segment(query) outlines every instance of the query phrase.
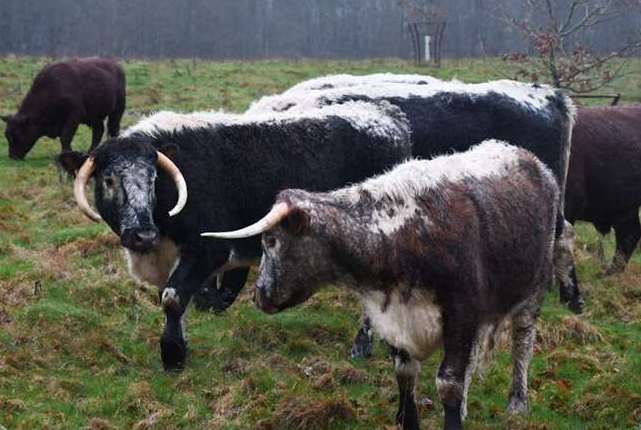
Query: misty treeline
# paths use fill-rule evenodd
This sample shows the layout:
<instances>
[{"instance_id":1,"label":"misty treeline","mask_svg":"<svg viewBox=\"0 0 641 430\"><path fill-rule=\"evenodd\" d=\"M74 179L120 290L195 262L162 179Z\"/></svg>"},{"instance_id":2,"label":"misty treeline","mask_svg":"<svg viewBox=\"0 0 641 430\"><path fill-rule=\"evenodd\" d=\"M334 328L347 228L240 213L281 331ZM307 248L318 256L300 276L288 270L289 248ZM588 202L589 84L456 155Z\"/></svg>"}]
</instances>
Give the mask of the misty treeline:
<instances>
[{"instance_id":1,"label":"misty treeline","mask_svg":"<svg viewBox=\"0 0 641 430\"><path fill-rule=\"evenodd\" d=\"M154 57L238 59L285 58L340 58L411 57L412 51L403 11L397 0L0 0L0 53L10 53L55 56L92 55L98 54L122 57ZM494 10L499 2L505 4L505 0L434 0L448 15L443 47L443 57L473 57L525 51L529 49L522 37L495 18ZM613 49L631 33L641 28L641 11L631 11L581 36L596 51L606 52ZM514 0L507 3L517 16L523 9L521 0ZM555 0L559 4L569 0Z\"/></svg>"}]
</instances>

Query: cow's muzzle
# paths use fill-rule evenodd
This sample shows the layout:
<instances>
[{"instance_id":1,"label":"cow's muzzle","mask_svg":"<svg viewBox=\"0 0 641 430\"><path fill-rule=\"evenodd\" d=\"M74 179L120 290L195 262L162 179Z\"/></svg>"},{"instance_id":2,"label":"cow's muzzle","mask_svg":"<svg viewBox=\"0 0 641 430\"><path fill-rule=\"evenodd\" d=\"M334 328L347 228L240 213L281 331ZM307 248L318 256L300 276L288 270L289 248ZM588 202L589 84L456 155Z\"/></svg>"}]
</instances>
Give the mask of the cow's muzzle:
<instances>
[{"instance_id":1,"label":"cow's muzzle","mask_svg":"<svg viewBox=\"0 0 641 430\"><path fill-rule=\"evenodd\" d=\"M149 251L158 245L160 237L158 230L154 228L147 228L143 229L137 228L135 229L131 229L125 230L121 236L121 242L123 246L135 252L143 253Z\"/></svg>"}]
</instances>

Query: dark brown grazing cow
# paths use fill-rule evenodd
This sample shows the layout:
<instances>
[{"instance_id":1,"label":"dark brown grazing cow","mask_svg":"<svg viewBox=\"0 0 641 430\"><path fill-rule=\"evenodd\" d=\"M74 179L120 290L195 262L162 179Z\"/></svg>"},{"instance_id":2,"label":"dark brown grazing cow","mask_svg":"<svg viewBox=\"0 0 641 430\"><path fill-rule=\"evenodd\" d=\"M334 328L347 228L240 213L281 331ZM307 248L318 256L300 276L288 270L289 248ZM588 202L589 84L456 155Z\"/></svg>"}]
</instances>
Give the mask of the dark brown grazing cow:
<instances>
[{"instance_id":1,"label":"dark brown grazing cow","mask_svg":"<svg viewBox=\"0 0 641 430\"><path fill-rule=\"evenodd\" d=\"M9 157L13 159L23 159L40 137L60 138L63 152L71 150L71 142L79 124L85 124L92 128L92 149L98 145L104 132L104 120L108 116L108 134L113 137L119 134L120 121L125 108L126 90L125 74L121 66L114 59L91 57L50 64L39 72L16 114L1 117L7 124L5 133L9 146Z\"/></svg>"},{"instance_id":2,"label":"dark brown grazing cow","mask_svg":"<svg viewBox=\"0 0 641 430\"><path fill-rule=\"evenodd\" d=\"M641 205L641 106L609 106L607 107L579 108L572 138L572 143L565 198L565 216L570 223L580 220L591 222L600 234L607 234L613 227L616 235L616 254L606 273L613 273L624 270L641 236L641 226L639 220L639 209Z\"/></svg>"}]
</instances>

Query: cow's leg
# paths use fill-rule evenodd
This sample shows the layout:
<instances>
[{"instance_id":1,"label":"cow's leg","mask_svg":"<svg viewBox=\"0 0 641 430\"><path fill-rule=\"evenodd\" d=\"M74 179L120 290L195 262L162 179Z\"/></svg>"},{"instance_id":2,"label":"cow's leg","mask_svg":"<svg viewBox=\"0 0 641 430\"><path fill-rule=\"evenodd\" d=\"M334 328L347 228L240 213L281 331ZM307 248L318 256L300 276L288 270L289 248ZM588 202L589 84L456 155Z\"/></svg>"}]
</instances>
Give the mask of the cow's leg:
<instances>
[{"instance_id":1,"label":"cow's leg","mask_svg":"<svg viewBox=\"0 0 641 430\"><path fill-rule=\"evenodd\" d=\"M512 318L512 354L513 368L512 385L509 397L507 412L515 414L526 414L528 411L528 371L533 352L533 347L536 334L536 329L535 325L538 313L538 304L535 309L527 308L520 311Z\"/></svg>"},{"instance_id":2,"label":"cow's leg","mask_svg":"<svg viewBox=\"0 0 641 430\"><path fill-rule=\"evenodd\" d=\"M108 117L107 124L107 132L110 137L117 137L119 133L120 129L120 124L125 108L124 103L120 103L117 107Z\"/></svg>"},{"instance_id":3,"label":"cow's leg","mask_svg":"<svg viewBox=\"0 0 641 430\"><path fill-rule=\"evenodd\" d=\"M457 311L450 309L445 319L443 336L444 354L436 379L437 390L444 409L444 430L463 430L463 421L467 413L467 393L476 362L478 358L475 354L481 346L479 340L479 327L473 315L468 314L462 309Z\"/></svg>"},{"instance_id":4,"label":"cow's leg","mask_svg":"<svg viewBox=\"0 0 641 430\"><path fill-rule=\"evenodd\" d=\"M68 118L63 125L61 131L60 139L62 148L62 152L67 152L71 151L71 143L74 136L80 123L78 119L72 116Z\"/></svg>"},{"instance_id":5,"label":"cow's leg","mask_svg":"<svg viewBox=\"0 0 641 430\"><path fill-rule=\"evenodd\" d=\"M92 128L92 140L90 148L90 151L96 148L99 144L101 140L104 133L104 121L100 120L94 123L91 128Z\"/></svg>"},{"instance_id":6,"label":"cow's leg","mask_svg":"<svg viewBox=\"0 0 641 430\"><path fill-rule=\"evenodd\" d=\"M593 223L594 226L598 233L597 256L602 267L607 271L607 263L605 255L605 249L604 244L605 238L609 233L611 229L610 224L598 223Z\"/></svg>"},{"instance_id":7,"label":"cow's leg","mask_svg":"<svg viewBox=\"0 0 641 430\"><path fill-rule=\"evenodd\" d=\"M216 285L206 285L194 294L194 303L197 309L204 311L208 311L221 312L227 309L233 303L245 284L249 273L249 268L239 268L222 273L216 277Z\"/></svg>"},{"instance_id":8,"label":"cow's leg","mask_svg":"<svg viewBox=\"0 0 641 430\"><path fill-rule=\"evenodd\" d=\"M351 358L365 358L371 356L373 347L373 331L371 327L371 322L368 316L364 313L363 313L361 326L354 340L351 350Z\"/></svg>"},{"instance_id":9,"label":"cow's leg","mask_svg":"<svg viewBox=\"0 0 641 430\"><path fill-rule=\"evenodd\" d=\"M184 366L187 350L183 322L184 314L193 294L199 289L206 280L212 269L211 263L216 263L216 261L199 261L187 257L183 255L178 266L172 274L165 289L161 292L161 301L166 319L165 327L160 340L161 356L165 370L181 370ZM218 264L222 264L223 260Z\"/></svg>"},{"instance_id":10,"label":"cow's leg","mask_svg":"<svg viewBox=\"0 0 641 430\"><path fill-rule=\"evenodd\" d=\"M625 268L635 249L641 237L641 225L639 221L638 210L633 212L614 225L616 241L616 250L611 264L606 273L611 274L622 272Z\"/></svg>"},{"instance_id":11,"label":"cow's leg","mask_svg":"<svg viewBox=\"0 0 641 430\"><path fill-rule=\"evenodd\" d=\"M559 284L560 300L576 313L582 313L584 302L579 290L573 253L575 237L573 226L567 221L560 224L562 229L556 238L554 250L554 260L555 274Z\"/></svg>"},{"instance_id":12,"label":"cow's leg","mask_svg":"<svg viewBox=\"0 0 641 430\"><path fill-rule=\"evenodd\" d=\"M419 420L416 402L416 397L415 390L420 368L419 362L411 357L406 351L397 349L392 346L392 357L394 361L395 372L399 390L399 408L396 417L396 424L400 426L404 430L414 430L419 429Z\"/></svg>"}]
</instances>

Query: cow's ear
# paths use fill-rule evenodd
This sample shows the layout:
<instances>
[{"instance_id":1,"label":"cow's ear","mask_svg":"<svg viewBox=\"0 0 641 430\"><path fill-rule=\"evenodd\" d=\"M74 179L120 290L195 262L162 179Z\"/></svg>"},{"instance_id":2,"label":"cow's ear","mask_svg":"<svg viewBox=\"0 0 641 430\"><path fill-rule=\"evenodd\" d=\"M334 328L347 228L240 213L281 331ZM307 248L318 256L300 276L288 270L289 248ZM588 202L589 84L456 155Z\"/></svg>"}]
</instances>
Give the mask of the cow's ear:
<instances>
[{"instance_id":1,"label":"cow's ear","mask_svg":"<svg viewBox=\"0 0 641 430\"><path fill-rule=\"evenodd\" d=\"M71 176L75 177L76 173L84 163L88 156L87 154L75 151L69 151L59 154L56 158L56 164L65 171Z\"/></svg>"},{"instance_id":2,"label":"cow's ear","mask_svg":"<svg viewBox=\"0 0 641 430\"><path fill-rule=\"evenodd\" d=\"M282 226L290 233L296 235L303 235L308 233L310 229L311 223L311 217L309 213L304 209L294 207L287 216L282 222Z\"/></svg>"},{"instance_id":3,"label":"cow's ear","mask_svg":"<svg viewBox=\"0 0 641 430\"><path fill-rule=\"evenodd\" d=\"M172 143L167 143L162 145L159 149L159 151L171 159L174 160L178 154L179 150L179 148L176 144Z\"/></svg>"},{"instance_id":4,"label":"cow's ear","mask_svg":"<svg viewBox=\"0 0 641 430\"><path fill-rule=\"evenodd\" d=\"M13 117L13 115L1 115L0 118L1 119L6 123L8 123Z\"/></svg>"}]
</instances>

